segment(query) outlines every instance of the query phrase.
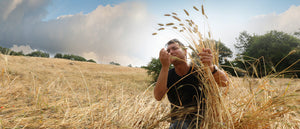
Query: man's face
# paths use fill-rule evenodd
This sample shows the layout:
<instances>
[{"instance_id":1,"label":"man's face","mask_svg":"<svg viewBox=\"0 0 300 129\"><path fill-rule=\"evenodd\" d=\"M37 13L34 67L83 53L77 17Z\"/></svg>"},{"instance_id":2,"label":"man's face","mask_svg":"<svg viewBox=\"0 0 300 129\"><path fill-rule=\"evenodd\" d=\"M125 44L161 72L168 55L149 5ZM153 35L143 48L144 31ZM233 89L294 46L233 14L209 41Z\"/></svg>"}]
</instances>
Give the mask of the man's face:
<instances>
[{"instance_id":1,"label":"man's face","mask_svg":"<svg viewBox=\"0 0 300 129\"><path fill-rule=\"evenodd\" d=\"M186 61L186 50L185 50L177 43L174 43L170 44L167 46L167 50L169 54L170 52L170 55L176 57L180 59L178 59L171 57L171 63L173 64L179 61L181 62L182 61Z\"/></svg>"}]
</instances>

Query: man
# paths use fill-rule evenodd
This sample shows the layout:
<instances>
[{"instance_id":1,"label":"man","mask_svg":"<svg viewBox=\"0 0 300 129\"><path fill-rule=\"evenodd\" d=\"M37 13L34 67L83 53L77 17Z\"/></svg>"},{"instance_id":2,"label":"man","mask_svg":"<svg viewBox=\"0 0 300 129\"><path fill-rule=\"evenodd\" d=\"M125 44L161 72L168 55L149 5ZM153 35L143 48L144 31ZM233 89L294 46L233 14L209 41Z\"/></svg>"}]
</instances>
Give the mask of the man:
<instances>
[{"instance_id":1,"label":"man","mask_svg":"<svg viewBox=\"0 0 300 129\"><path fill-rule=\"evenodd\" d=\"M199 75L195 71L187 62L187 51L183 44L176 39L172 39L166 45L168 50L161 49L159 56L160 61L162 66L156 85L154 89L154 95L156 100L159 101L163 98L166 93L171 104L171 122L170 129L174 129L181 128L179 129L191 128L195 128L197 123L199 124L201 122L201 118L203 118L205 105L204 100L205 96L202 90L204 85L199 80ZM213 63L213 57L212 53L210 49L203 49L198 55L202 63L210 69L217 83L221 86L228 86L228 80L224 72L218 69ZM169 66L173 63L174 68L169 70Z\"/></svg>"}]
</instances>

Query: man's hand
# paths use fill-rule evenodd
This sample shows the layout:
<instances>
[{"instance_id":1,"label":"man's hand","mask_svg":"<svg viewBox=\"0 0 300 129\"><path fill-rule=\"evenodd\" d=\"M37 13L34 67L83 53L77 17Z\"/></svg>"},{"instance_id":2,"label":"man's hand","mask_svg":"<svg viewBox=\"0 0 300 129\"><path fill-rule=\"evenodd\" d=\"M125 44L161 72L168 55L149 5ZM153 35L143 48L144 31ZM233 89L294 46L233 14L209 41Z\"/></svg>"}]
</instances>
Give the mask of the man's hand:
<instances>
[{"instance_id":1,"label":"man's hand","mask_svg":"<svg viewBox=\"0 0 300 129\"><path fill-rule=\"evenodd\" d=\"M171 63L170 62L170 58L171 56L163 47L160 52L159 57L161 63L163 67L169 67Z\"/></svg>"},{"instance_id":2,"label":"man's hand","mask_svg":"<svg viewBox=\"0 0 300 129\"><path fill-rule=\"evenodd\" d=\"M208 49L203 48L202 52L199 53L200 59L204 65L209 67L211 71L214 71L213 59L213 55L211 51L211 49L207 48ZM221 86L228 86L229 84L228 78L227 77L225 73L221 70L216 70L218 71L213 74L213 75L215 79L216 82Z\"/></svg>"},{"instance_id":3,"label":"man's hand","mask_svg":"<svg viewBox=\"0 0 300 129\"><path fill-rule=\"evenodd\" d=\"M200 56L200 59L205 66L213 67L213 55L211 51L211 49L207 48L203 48L202 53L201 51L198 55Z\"/></svg>"}]
</instances>

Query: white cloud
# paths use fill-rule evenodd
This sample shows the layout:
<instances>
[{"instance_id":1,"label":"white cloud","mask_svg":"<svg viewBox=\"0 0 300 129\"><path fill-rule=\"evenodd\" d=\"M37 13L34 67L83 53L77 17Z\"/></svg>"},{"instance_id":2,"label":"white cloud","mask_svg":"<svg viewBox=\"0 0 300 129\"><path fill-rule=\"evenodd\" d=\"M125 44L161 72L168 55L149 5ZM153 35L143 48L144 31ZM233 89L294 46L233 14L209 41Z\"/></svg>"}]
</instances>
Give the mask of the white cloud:
<instances>
[{"instance_id":1,"label":"white cloud","mask_svg":"<svg viewBox=\"0 0 300 129\"><path fill-rule=\"evenodd\" d=\"M29 45L22 45L18 46L16 45L12 45L14 46L10 49L13 51L17 52L21 52L21 50L24 54L28 54L34 51L35 51L37 50L33 50Z\"/></svg>"},{"instance_id":2,"label":"white cloud","mask_svg":"<svg viewBox=\"0 0 300 129\"><path fill-rule=\"evenodd\" d=\"M100 63L99 60L99 58L95 52L86 52L82 54L84 58L88 60L91 59L92 59L98 63Z\"/></svg>"},{"instance_id":3,"label":"white cloud","mask_svg":"<svg viewBox=\"0 0 300 129\"><path fill-rule=\"evenodd\" d=\"M284 12L279 14L273 13L265 15L261 15L253 17L250 21L248 30L249 29L251 33L255 33L260 34L266 33L268 31L272 30L276 30L283 31L288 33L292 33L296 31L300 28L300 21L299 23L300 15L300 6L296 6L292 5L288 10Z\"/></svg>"},{"instance_id":4,"label":"white cloud","mask_svg":"<svg viewBox=\"0 0 300 129\"><path fill-rule=\"evenodd\" d=\"M150 14L148 13L144 4L136 2L128 2L113 6L108 5L106 6L99 5L95 10L87 14L78 13L80 14L65 15L49 21L42 21L42 18L47 14L45 10L49 1L32 0L28 1L22 1L17 4L13 4L7 0L0 2L0 6L9 12L4 14L0 12L0 29L0 44L11 47L14 44L19 46L24 44L29 45L33 48L49 52L53 54L57 53L76 54L82 56L89 57L94 59L101 63L108 63L112 61L118 62L122 65L126 65L130 64L134 65L144 65L148 62L150 62L144 58L151 56L156 43L154 41L151 34L153 30L150 18L151 18ZM11 5L9 4L16 5L7 7L2 4ZM116 60L110 60L112 56Z\"/></svg>"}]
</instances>

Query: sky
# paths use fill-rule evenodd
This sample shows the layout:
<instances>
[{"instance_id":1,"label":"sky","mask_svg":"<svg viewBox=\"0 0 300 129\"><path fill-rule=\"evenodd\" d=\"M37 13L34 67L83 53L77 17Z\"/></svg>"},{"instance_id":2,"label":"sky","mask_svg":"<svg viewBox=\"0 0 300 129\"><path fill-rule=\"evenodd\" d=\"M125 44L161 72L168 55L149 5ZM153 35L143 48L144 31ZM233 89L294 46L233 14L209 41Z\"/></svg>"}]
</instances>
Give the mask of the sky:
<instances>
[{"instance_id":1,"label":"sky","mask_svg":"<svg viewBox=\"0 0 300 129\"><path fill-rule=\"evenodd\" d=\"M166 23L175 21L163 15L176 12L179 17L184 17L184 9L191 13L191 18L195 20L199 26L199 30L203 32L204 36L208 29L211 33L213 38L222 42L235 53L234 44L240 32L244 31L257 34L263 34L271 30L276 30L285 32L291 34L300 28L300 0L196 0L0 0L0 46L10 48L15 51L22 51L26 54L36 50L41 50L49 53L53 56L57 53L81 55L87 59L92 59L96 61L100 64L107 64L112 61L119 63L124 66L131 64L133 66L144 66L151 61L151 58L158 58L159 52L166 42L174 38L183 39L178 33L170 30L160 31L154 37L152 33L156 32L159 27L156 23ZM208 18L206 19L194 10L193 6L201 8L202 3Z\"/></svg>"}]
</instances>

